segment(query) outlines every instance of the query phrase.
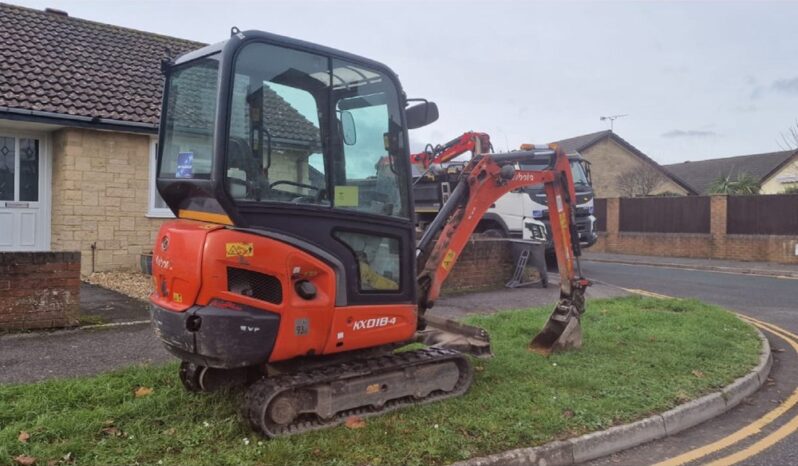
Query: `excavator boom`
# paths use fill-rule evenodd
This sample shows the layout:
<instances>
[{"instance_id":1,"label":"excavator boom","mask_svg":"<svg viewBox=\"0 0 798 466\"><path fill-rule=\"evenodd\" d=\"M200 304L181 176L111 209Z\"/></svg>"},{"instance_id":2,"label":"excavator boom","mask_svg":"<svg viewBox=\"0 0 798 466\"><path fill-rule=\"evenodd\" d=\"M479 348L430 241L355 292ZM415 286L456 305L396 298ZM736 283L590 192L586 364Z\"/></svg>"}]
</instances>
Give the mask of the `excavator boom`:
<instances>
[{"instance_id":1,"label":"excavator boom","mask_svg":"<svg viewBox=\"0 0 798 466\"><path fill-rule=\"evenodd\" d=\"M551 226L558 267L561 276L560 299L545 328L530 344L533 350L543 353L580 346L581 340L579 318L584 311L584 288L590 284L580 274L578 258L581 253L574 218L575 191L568 158L557 145L539 146L526 145L527 150L498 154L484 154L473 158L462 171L462 178L435 220L425 231L417 247L419 295L419 313L422 320L425 311L434 305L443 284L482 217L495 201L512 190L535 184L543 184L552 218ZM533 171L517 169L520 165L540 165L541 160L548 162L547 169Z\"/></svg>"}]
</instances>

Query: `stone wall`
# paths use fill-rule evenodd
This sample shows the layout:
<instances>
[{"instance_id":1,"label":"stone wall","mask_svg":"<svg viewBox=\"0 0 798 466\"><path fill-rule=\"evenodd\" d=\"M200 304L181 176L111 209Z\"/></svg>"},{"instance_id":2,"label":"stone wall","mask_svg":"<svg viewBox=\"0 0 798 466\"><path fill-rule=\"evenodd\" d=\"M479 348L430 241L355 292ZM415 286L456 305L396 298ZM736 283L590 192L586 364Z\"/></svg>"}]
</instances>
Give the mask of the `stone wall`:
<instances>
[{"instance_id":1,"label":"stone wall","mask_svg":"<svg viewBox=\"0 0 798 466\"><path fill-rule=\"evenodd\" d=\"M0 252L0 329L28 329L73 326L78 324L80 280L80 252Z\"/></svg>"},{"instance_id":2,"label":"stone wall","mask_svg":"<svg viewBox=\"0 0 798 466\"><path fill-rule=\"evenodd\" d=\"M798 235L743 235L727 234L727 207L726 196L712 196L710 204L710 234L630 232L622 232L619 228L620 199L616 198L607 199L606 232L599 233L599 241L588 251L641 255L722 259L748 261L763 261L798 264L797 248L798 244Z\"/></svg>"},{"instance_id":3,"label":"stone wall","mask_svg":"<svg viewBox=\"0 0 798 466\"><path fill-rule=\"evenodd\" d=\"M73 128L67 128L54 132L53 139L52 251L81 251L83 258L81 271L85 274L92 272L92 245L94 245L94 266L96 271L137 268L140 254L150 251L162 219L148 218L150 136L144 135Z\"/></svg>"}]
</instances>

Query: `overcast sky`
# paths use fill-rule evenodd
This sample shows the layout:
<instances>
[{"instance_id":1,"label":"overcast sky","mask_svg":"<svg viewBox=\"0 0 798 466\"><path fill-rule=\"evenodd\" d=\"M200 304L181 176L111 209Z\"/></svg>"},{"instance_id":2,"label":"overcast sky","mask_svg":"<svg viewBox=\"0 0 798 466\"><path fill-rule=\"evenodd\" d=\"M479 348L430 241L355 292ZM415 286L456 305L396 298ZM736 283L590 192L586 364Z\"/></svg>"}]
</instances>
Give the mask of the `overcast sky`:
<instances>
[{"instance_id":1,"label":"overcast sky","mask_svg":"<svg viewBox=\"0 0 798 466\"><path fill-rule=\"evenodd\" d=\"M603 115L629 114L615 122L615 132L659 162L666 163L780 150L779 137L798 117L798 3L574 2L361 1L171 1L4 0L35 8L52 7L65 10L72 16L210 43L226 39L233 24L241 29L260 29L334 47L381 61L398 73L408 95L437 101L441 120L428 127L410 132L414 145L444 142L469 129L491 133L496 149L514 148L522 142L545 142L606 129L610 126L598 118Z\"/></svg>"}]
</instances>

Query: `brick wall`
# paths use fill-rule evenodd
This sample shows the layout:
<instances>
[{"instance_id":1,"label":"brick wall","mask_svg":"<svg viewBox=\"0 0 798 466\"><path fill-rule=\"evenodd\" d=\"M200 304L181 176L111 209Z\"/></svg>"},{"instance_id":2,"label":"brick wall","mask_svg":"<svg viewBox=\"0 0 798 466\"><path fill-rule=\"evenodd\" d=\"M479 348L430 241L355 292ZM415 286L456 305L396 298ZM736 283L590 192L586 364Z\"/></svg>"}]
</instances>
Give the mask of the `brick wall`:
<instances>
[{"instance_id":1,"label":"brick wall","mask_svg":"<svg viewBox=\"0 0 798 466\"><path fill-rule=\"evenodd\" d=\"M508 241L485 239L473 239L467 245L458 259L454 268L444 283L442 294L458 293L470 290L503 288L506 283L512 278L516 265L512 251L512 243ZM537 277L531 258L528 263L527 272Z\"/></svg>"},{"instance_id":2,"label":"brick wall","mask_svg":"<svg viewBox=\"0 0 798 466\"><path fill-rule=\"evenodd\" d=\"M52 249L56 251L80 251L83 257L82 274L90 273L92 265L92 244L96 243L95 270L136 269L141 252L149 252L162 219L148 218L150 136L72 128L65 128L54 133L53 144Z\"/></svg>"},{"instance_id":3,"label":"brick wall","mask_svg":"<svg viewBox=\"0 0 798 466\"><path fill-rule=\"evenodd\" d=\"M77 326L79 314L80 266L80 252L0 252L0 329L23 329Z\"/></svg>"},{"instance_id":4,"label":"brick wall","mask_svg":"<svg viewBox=\"0 0 798 466\"><path fill-rule=\"evenodd\" d=\"M798 242L798 235L739 235L727 234L727 198L723 196L712 196L710 203L710 233L705 234L621 232L619 228L619 215L620 203L618 198L607 199L606 232L600 232L598 241L589 251L642 255L723 259L746 261L766 261L782 263L798 263L798 257L795 253Z\"/></svg>"}]
</instances>

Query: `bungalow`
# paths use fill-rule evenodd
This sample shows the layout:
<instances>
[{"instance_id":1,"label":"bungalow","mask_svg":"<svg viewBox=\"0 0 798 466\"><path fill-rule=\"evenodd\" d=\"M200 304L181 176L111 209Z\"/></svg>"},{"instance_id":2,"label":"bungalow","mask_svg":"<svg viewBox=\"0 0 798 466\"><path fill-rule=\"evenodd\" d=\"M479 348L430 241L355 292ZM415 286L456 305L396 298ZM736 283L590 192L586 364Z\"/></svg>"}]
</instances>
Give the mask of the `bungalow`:
<instances>
[{"instance_id":1,"label":"bungalow","mask_svg":"<svg viewBox=\"0 0 798 466\"><path fill-rule=\"evenodd\" d=\"M624 197L665 194L678 195L691 195L696 193L685 181L667 170L616 133L610 130L606 130L556 141L567 153L577 152L591 164L593 187L597 197Z\"/></svg>"},{"instance_id":2,"label":"bungalow","mask_svg":"<svg viewBox=\"0 0 798 466\"><path fill-rule=\"evenodd\" d=\"M710 159L698 161L690 161L664 166L667 170L685 180L699 193L706 194L713 182L722 177L734 179L743 174L751 175L758 181L761 187L760 194L780 194L789 189L798 189L798 150L793 149L784 151Z\"/></svg>"},{"instance_id":3,"label":"bungalow","mask_svg":"<svg viewBox=\"0 0 798 466\"><path fill-rule=\"evenodd\" d=\"M135 268L142 253L149 252L161 222L173 216L155 189L155 158L163 82L161 62L205 44L70 17L63 11L48 9L42 11L0 3L0 182L0 251L78 251L82 253L81 273ZM291 156L306 161L317 142L318 128L276 94L264 97L264 118L279 114L286 124L273 129L275 156ZM198 124L208 118L198 115Z\"/></svg>"}]
</instances>

